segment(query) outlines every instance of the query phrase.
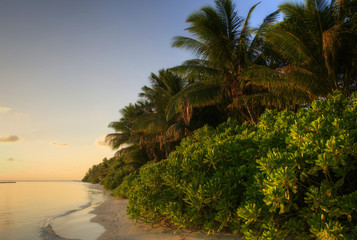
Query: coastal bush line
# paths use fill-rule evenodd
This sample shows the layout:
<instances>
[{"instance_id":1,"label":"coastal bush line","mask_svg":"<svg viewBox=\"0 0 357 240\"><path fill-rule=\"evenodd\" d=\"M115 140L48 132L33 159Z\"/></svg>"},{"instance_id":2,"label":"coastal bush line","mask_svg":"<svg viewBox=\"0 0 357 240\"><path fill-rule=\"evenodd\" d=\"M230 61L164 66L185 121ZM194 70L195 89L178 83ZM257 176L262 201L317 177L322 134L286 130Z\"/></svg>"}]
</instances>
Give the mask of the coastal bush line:
<instances>
[{"instance_id":1,"label":"coastal bush line","mask_svg":"<svg viewBox=\"0 0 357 240\"><path fill-rule=\"evenodd\" d=\"M191 51L195 58L169 69L163 69L149 75L150 84L142 88L137 102L131 103L120 110L121 118L108 124L115 131L107 135L106 140L110 147L117 151L114 156L90 168L82 181L102 184L107 189L111 190L114 197L130 197L129 212L133 219L154 223L169 224L178 228L186 227L203 229L209 233L220 231L240 232L247 239L356 239L356 214L355 209L356 203L356 123L355 104L357 85L357 1L346 0L342 1L308 0L297 3L287 2L280 5L278 10L265 17L261 25L256 28L250 27L250 18L260 3L253 5L245 17L240 17L232 0L215 0L213 6L206 6L188 16L186 21L189 26L186 30L191 36L175 36L171 46ZM283 17L281 22L277 21L279 15Z\"/></svg>"},{"instance_id":2,"label":"coastal bush line","mask_svg":"<svg viewBox=\"0 0 357 240\"><path fill-rule=\"evenodd\" d=\"M246 239L357 239L357 233L357 140L357 101L345 97L340 93L335 93L326 100L314 101L310 108L303 108L296 112L286 111L266 111L256 125L242 124L231 119L215 128L207 126L195 131L192 135L183 140L167 159L141 168L138 176L131 185L128 212L131 218L150 223L169 224L179 228L203 229L209 232L225 231L242 233Z\"/></svg>"},{"instance_id":3,"label":"coastal bush line","mask_svg":"<svg viewBox=\"0 0 357 240\"><path fill-rule=\"evenodd\" d=\"M116 197L127 197L126 193L127 189L125 186L131 178L129 176L134 175L141 166L146 163L146 158L141 150L136 148L130 148L130 151L122 152L121 155L117 155L109 159L104 158L102 162L96 165L92 166L87 172L82 181L86 182L95 183L100 183L105 189L110 190L114 190L112 195Z\"/></svg>"}]
</instances>

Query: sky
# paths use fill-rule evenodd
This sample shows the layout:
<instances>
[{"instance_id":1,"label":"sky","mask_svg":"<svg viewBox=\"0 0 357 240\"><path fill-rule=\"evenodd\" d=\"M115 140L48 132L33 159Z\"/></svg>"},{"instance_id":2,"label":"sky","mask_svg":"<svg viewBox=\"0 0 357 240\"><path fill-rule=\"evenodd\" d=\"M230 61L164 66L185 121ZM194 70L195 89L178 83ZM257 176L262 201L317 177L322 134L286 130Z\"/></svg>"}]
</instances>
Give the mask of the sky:
<instances>
[{"instance_id":1,"label":"sky","mask_svg":"<svg viewBox=\"0 0 357 240\"><path fill-rule=\"evenodd\" d=\"M172 38L177 35L190 36L183 30L189 26L185 22L188 15L206 5L213 5L214 0L41 0L1 0L0 5L0 180L80 180L92 165L100 163L105 157L110 158L115 152L105 145L102 138L113 131L107 127L109 123L120 119L119 109L137 100L141 87L149 83L148 78L151 72L156 73L161 69L175 66L192 57L189 52L171 47ZM264 0L256 7L251 20L253 26L258 26L266 15L276 10L282 0ZM250 7L259 1L235 1L239 15L246 16Z\"/></svg>"}]
</instances>

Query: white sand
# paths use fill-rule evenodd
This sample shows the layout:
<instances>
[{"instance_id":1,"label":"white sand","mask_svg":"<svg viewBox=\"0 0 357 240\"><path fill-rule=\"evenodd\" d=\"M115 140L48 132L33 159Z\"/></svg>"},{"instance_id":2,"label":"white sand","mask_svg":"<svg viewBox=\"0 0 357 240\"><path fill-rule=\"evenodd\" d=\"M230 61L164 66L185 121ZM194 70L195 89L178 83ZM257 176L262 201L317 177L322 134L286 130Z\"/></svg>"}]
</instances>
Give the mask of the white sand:
<instances>
[{"instance_id":1,"label":"white sand","mask_svg":"<svg viewBox=\"0 0 357 240\"><path fill-rule=\"evenodd\" d=\"M98 215L90 220L104 226L106 230L97 240L198 240L202 239L215 240L219 239L226 240L241 239L234 235L221 233L208 236L204 233L187 231L188 230L182 230L175 234L173 230L165 229L161 227L157 228L151 228L151 225L140 223L135 224L126 214L126 209L128 204L128 200L119 200L110 197L102 204L97 207L92 213Z\"/></svg>"}]
</instances>

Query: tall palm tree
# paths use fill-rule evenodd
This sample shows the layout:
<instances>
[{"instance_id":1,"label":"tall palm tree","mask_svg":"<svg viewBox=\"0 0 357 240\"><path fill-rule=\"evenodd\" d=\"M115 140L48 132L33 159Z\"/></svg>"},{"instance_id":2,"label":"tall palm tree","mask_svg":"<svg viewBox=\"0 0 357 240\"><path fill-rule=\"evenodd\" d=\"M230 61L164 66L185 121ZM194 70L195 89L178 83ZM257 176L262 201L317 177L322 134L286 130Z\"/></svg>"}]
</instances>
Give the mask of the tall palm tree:
<instances>
[{"instance_id":1,"label":"tall palm tree","mask_svg":"<svg viewBox=\"0 0 357 240\"><path fill-rule=\"evenodd\" d=\"M341 90L348 96L351 92L357 90L356 58L357 36L352 24L352 20L356 18L356 1L344 0L329 1L323 0L305 0L304 3L284 3L279 6L280 12L284 14L284 21L269 29L265 34L265 38L275 52L283 59L282 64L274 69L260 66L253 68L250 75L255 83L259 82L274 91L284 91L288 89L307 95L306 101L309 102L320 97L324 97L328 94L336 90Z\"/></svg>"},{"instance_id":2,"label":"tall palm tree","mask_svg":"<svg viewBox=\"0 0 357 240\"><path fill-rule=\"evenodd\" d=\"M190 133L189 127L192 116L192 106L187 105L183 111L168 122L165 117L165 110L168 102L187 85L187 81L175 74L167 70L160 70L158 75L152 73L150 79L151 86L144 86L141 93L139 95L143 100L152 104L152 111L146 112L139 117L134 127L135 131L143 133L147 139L151 138L152 145L161 147L159 150L163 152L166 157L171 150L173 146L182 138Z\"/></svg>"},{"instance_id":3,"label":"tall palm tree","mask_svg":"<svg viewBox=\"0 0 357 240\"><path fill-rule=\"evenodd\" d=\"M190 15L186 20L190 25L186 30L194 36L191 37L178 36L174 38L172 46L187 49L193 52L197 58L185 62L180 66L172 69L178 73L183 75L191 81L191 84L187 86L185 90L170 102L167 109L167 118L172 117L176 113L182 110L182 99L186 99L194 106L203 106L218 103L222 103L232 109L239 111L239 116L252 123L257 122L258 112L253 111L254 106L247 101L245 96L260 92L265 90L253 84L244 75L245 69L249 66L260 61L261 47L261 38L259 30L253 37L249 22L251 15L257 4L252 7L245 19L239 17L231 0L215 0L215 8L210 6L204 7ZM270 24L276 20L277 13L273 13L266 18L261 26L261 29L265 28Z\"/></svg>"},{"instance_id":4,"label":"tall palm tree","mask_svg":"<svg viewBox=\"0 0 357 240\"><path fill-rule=\"evenodd\" d=\"M140 99L137 103L128 105L120 111L122 115L121 119L110 123L109 127L113 128L116 132L107 135L106 140L113 149L120 149L117 154L128 154L139 148L145 152L149 159L153 159L157 161L167 156L174 146L178 144L179 140L191 133L190 126L190 121L192 117L192 106L186 105L185 110L176 115L175 117L168 121L165 119L165 110L168 102L187 85L187 81L175 74L167 70L160 70L158 75L152 73L150 79L150 86L144 86L141 93L139 95Z\"/></svg>"}]
</instances>

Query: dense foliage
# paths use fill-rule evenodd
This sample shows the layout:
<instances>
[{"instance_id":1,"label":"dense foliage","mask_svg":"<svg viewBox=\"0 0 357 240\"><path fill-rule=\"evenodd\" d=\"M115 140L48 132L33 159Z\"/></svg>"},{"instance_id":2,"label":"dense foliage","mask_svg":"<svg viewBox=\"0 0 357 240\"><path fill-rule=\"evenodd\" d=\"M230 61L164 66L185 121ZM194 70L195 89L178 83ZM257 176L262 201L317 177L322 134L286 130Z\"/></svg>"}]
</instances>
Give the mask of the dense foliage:
<instances>
[{"instance_id":1,"label":"dense foliage","mask_svg":"<svg viewBox=\"0 0 357 240\"><path fill-rule=\"evenodd\" d=\"M104 158L102 162L96 165L93 165L87 172L83 178L82 181L86 182L95 183L100 183L101 180L108 174L109 166L114 162L114 158L109 159L109 160L106 158Z\"/></svg>"},{"instance_id":2,"label":"dense foliage","mask_svg":"<svg viewBox=\"0 0 357 240\"><path fill-rule=\"evenodd\" d=\"M112 159L106 159L89 169L83 181L103 184L115 197L130 197L129 212L132 218L150 222L170 224L177 227L202 228L209 232L224 230L243 233L246 239L343 239L357 239L356 214L357 199L356 144L357 133L356 102L350 98L357 89L357 2L352 0L306 0L294 3L282 3L278 10L266 16L261 25L255 29L250 26L250 18L258 4L252 6L245 18L240 17L232 0L214 0L214 6L206 6L188 16L188 36L176 36L171 46L190 50L196 58L169 69L159 70L157 74L151 73L149 85L143 87L137 102L131 103L120 110L121 118L108 124L114 131L106 136L106 140L112 149L117 151ZM283 21L277 22L278 14L283 14ZM327 101L327 95L334 93Z\"/></svg>"},{"instance_id":3,"label":"dense foliage","mask_svg":"<svg viewBox=\"0 0 357 240\"><path fill-rule=\"evenodd\" d=\"M94 166L88 170L85 176L82 180L83 182L99 183L103 185L105 189L112 190L118 187L124 181L125 177L131 174L136 172L141 166L147 162L147 159L143 151L137 148L133 147L128 147L125 152L123 150L120 155L117 155L108 160L106 158L100 163ZM117 197L123 197L126 196L122 194Z\"/></svg>"},{"instance_id":4,"label":"dense foliage","mask_svg":"<svg viewBox=\"0 0 357 240\"><path fill-rule=\"evenodd\" d=\"M207 126L194 132L193 135L183 140L181 144L166 160L141 168L139 177L134 180L128 212L133 219L172 224L178 227L203 228L209 231L219 231L224 229L243 233L246 239L306 239L312 237L319 239L356 239L357 235L357 184L357 101L342 96L340 93L336 93L327 100L315 101L310 108L303 108L296 113L288 111L267 111L261 118L257 125L240 124L235 121L228 121L215 129Z\"/></svg>"}]
</instances>

